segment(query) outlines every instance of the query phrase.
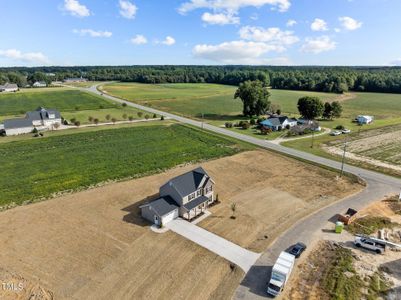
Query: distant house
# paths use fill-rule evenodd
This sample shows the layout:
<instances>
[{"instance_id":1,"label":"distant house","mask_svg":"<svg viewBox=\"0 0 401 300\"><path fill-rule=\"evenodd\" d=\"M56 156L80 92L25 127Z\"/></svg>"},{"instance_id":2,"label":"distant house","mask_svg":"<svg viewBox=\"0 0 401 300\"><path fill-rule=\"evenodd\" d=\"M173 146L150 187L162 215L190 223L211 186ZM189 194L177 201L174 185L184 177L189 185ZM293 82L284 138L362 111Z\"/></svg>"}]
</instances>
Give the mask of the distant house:
<instances>
[{"instance_id":1,"label":"distant house","mask_svg":"<svg viewBox=\"0 0 401 300\"><path fill-rule=\"evenodd\" d=\"M0 92L15 92L19 90L18 86L17 84L13 84L7 83L4 85L0 85Z\"/></svg>"},{"instance_id":2,"label":"distant house","mask_svg":"<svg viewBox=\"0 0 401 300\"><path fill-rule=\"evenodd\" d=\"M5 120L0 128L7 136L23 134L32 132L36 128L39 130L47 130L52 129L56 123L61 124L62 123L60 112L53 110L48 110L44 108L40 107L34 111L27 112L25 117L21 118L9 119Z\"/></svg>"},{"instance_id":3,"label":"distant house","mask_svg":"<svg viewBox=\"0 0 401 300\"><path fill-rule=\"evenodd\" d=\"M32 86L32 87L37 88L43 87L47 87L47 83L43 81L37 81L33 83Z\"/></svg>"},{"instance_id":4,"label":"distant house","mask_svg":"<svg viewBox=\"0 0 401 300\"><path fill-rule=\"evenodd\" d=\"M159 226L162 226L171 221L179 217L190 220L197 216L206 210L208 206L215 201L214 194L214 182L203 168L200 167L191 171L174 178L170 180L159 189L159 198L140 206L142 217Z\"/></svg>"},{"instance_id":5,"label":"distant house","mask_svg":"<svg viewBox=\"0 0 401 300\"><path fill-rule=\"evenodd\" d=\"M65 83L73 83L84 82L89 81L85 78L82 77L78 78L67 78L62 81Z\"/></svg>"},{"instance_id":6,"label":"distant house","mask_svg":"<svg viewBox=\"0 0 401 300\"><path fill-rule=\"evenodd\" d=\"M356 121L360 124L371 124L373 122L374 118L373 116L361 115L359 115L356 119Z\"/></svg>"},{"instance_id":7,"label":"distant house","mask_svg":"<svg viewBox=\"0 0 401 300\"><path fill-rule=\"evenodd\" d=\"M297 125L297 120L292 118L288 118L287 116L280 116L278 117L272 117L268 119L261 122L260 121L260 125L264 127L269 128L274 131L282 130L288 126L291 128Z\"/></svg>"}]
</instances>

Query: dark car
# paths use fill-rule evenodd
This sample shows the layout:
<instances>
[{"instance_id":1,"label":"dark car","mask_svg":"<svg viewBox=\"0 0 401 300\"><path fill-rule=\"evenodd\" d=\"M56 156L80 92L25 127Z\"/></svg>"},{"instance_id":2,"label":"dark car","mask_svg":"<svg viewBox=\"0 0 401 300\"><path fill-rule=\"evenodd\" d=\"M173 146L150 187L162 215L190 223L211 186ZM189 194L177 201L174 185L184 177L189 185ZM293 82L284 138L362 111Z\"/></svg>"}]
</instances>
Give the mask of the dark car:
<instances>
[{"instance_id":1,"label":"dark car","mask_svg":"<svg viewBox=\"0 0 401 300\"><path fill-rule=\"evenodd\" d=\"M300 242L299 242L293 246L290 250L289 253L293 255L297 258L299 258L302 253L306 248L306 245Z\"/></svg>"}]
</instances>

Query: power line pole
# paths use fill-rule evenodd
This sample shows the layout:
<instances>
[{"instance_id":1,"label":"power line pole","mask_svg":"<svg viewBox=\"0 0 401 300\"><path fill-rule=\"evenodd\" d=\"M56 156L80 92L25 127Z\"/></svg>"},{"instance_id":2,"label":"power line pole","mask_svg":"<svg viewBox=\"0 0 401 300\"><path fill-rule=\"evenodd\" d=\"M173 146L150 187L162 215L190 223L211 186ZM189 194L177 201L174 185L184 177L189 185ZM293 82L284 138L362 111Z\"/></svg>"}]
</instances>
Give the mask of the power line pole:
<instances>
[{"instance_id":1,"label":"power line pole","mask_svg":"<svg viewBox=\"0 0 401 300\"><path fill-rule=\"evenodd\" d=\"M347 142L348 136L346 136L344 144L343 154L342 159L341 172L340 177L342 177L344 172L344 168L345 160L346 152Z\"/></svg>"}]
</instances>

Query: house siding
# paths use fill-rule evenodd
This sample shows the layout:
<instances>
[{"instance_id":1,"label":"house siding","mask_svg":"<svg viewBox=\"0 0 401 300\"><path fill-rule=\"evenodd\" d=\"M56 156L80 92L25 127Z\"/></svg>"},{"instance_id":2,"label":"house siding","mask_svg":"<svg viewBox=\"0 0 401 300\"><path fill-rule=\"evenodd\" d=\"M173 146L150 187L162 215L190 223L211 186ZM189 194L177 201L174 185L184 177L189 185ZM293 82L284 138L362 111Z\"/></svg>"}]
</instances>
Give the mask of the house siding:
<instances>
[{"instance_id":1,"label":"house siding","mask_svg":"<svg viewBox=\"0 0 401 300\"><path fill-rule=\"evenodd\" d=\"M16 128L10 129L6 129L5 131L7 136L17 135L31 133L33 131L34 127L32 126L30 127Z\"/></svg>"}]
</instances>

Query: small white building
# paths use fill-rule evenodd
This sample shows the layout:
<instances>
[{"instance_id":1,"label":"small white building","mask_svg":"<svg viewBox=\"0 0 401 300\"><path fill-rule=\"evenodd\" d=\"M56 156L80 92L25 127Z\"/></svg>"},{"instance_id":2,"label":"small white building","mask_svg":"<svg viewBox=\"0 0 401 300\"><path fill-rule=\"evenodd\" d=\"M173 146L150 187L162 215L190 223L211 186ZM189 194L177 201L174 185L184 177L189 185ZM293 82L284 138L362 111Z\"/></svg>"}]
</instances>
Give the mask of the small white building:
<instances>
[{"instance_id":1,"label":"small white building","mask_svg":"<svg viewBox=\"0 0 401 300\"><path fill-rule=\"evenodd\" d=\"M36 88L47 87L47 83L43 81L38 81L34 83L33 82L32 87Z\"/></svg>"},{"instance_id":2,"label":"small white building","mask_svg":"<svg viewBox=\"0 0 401 300\"><path fill-rule=\"evenodd\" d=\"M361 115L359 115L356 119L359 124L371 124L373 122L374 118L373 116Z\"/></svg>"},{"instance_id":3,"label":"small white building","mask_svg":"<svg viewBox=\"0 0 401 300\"><path fill-rule=\"evenodd\" d=\"M3 126L0 126L0 130L4 132L7 136L23 134L30 133L36 128L39 130L52 130L57 122L60 126L62 122L60 112L53 110L48 110L44 108L40 107L37 110L29 112L27 112L25 118L20 118L4 120Z\"/></svg>"},{"instance_id":4,"label":"small white building","mask_svg":"<svg viewBox=\"0 0 401 300\"><path fill-rule=\"evenodd\" d=\"M19 90L18 86L19 85L15 84L6 83L6 84L1 86L0 84L0 92L15 92Z\"/></svg>"}]
</instances>

